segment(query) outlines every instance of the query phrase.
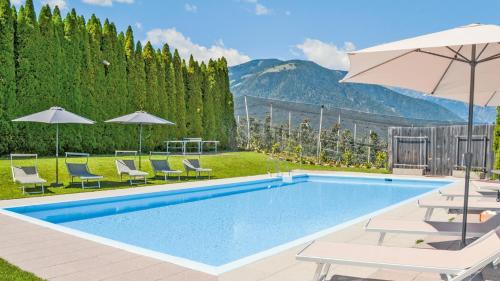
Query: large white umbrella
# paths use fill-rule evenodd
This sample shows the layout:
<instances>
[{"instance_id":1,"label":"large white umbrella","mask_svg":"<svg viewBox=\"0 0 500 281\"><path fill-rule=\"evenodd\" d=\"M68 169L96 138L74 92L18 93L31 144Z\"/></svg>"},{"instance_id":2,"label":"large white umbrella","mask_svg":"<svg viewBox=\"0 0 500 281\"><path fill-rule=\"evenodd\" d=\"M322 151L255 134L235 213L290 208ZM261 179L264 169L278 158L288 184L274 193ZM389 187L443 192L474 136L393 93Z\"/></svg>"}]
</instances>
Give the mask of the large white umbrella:
<instances>
[{"instance_id":1,"label":"large white umbrella","mask_svg":"<svg viewBox=\"0 0 500 281\"><path fill-rule=\"evenodd\" d=\"M60 186L58 179L59 174L58 169L59 140L59 124L94 124L95 122L89 119L80 116L65 110L60 107L51 107L50 109L22 117L12 120L16 122L36 122L41 123L56 124L56 180L53 186Z\"/></svg>"},{"instance_id":2,"label":"large white umbrella","mask_svg":"<svg viewBox=\"0 0 500 281\"><path fill-rule=\"evenodd\" d=\"M469 25L404 40L388 43L349 53L350 67L348 74L341 82L349 82L375 84L405 88L416 90L433 96L462 101L469 103L466 152L464 158L466 167L462 238L462 245L465 245L467 226L467 217L469 185L472 155L471 150L471 145L473 118L473 105L492 106L500 105L500 40L500 26L492 25L472 24Z\"/></svg>"},{"instance_id":3,"label":"large white umbrella","mask_svg":"<svg viewBox=\"0 0 500 281\"><path fill-rule=\"evenodd\" d=\"M143 125L175 125L175 123L150 114L144 111L137 111L133 113L105 121L109 123L132 124L138 124L140 128L139 133L139 168L141 168L141 162L142 140L142 131Z\"/></svg>"}]
</instances>

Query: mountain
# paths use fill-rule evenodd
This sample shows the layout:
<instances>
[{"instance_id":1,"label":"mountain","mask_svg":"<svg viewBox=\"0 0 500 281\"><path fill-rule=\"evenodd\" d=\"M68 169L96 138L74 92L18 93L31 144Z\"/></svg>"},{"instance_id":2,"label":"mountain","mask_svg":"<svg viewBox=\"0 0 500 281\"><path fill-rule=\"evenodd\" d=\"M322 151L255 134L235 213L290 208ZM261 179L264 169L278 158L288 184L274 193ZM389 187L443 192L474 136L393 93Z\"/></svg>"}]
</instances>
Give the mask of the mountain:
<instances>
[{"instance_id":1,"label":"mountain","mask_svg":"<svg viewBox=\"0 0 500 281\"><path fill-rule=\"evenodd\" d=\"M229 75L231 83L231 90L236 98L246 95L296 102L324 105L328 107L338 107L353 110L384 115L418 119L424 119L463 122L462 118L445 107L429 101L401 94L393 90L381 86L338 82L346 75L345 71L327 69L311 61L295 60L283 61L276 59L264 59L262 60L254 60L246 63L231 67Z\"/></svg>"},{"instance_id":2,"label":"mountain","mask_svg":"<svg viewBox=\"0 0 500 281\"><path fill-rule=\"evenodd\" d=\"M407 96L424 100L432 102L444 107L458 115L461 119L467 120L468 116L468 104L463 102L440 98L438 98L420 93L415 91L405 89L397 88L390 88L397 92ZM490 107L474 106L474 121L478 123L494 123L495 121L497 110L496 112L496 107Z\"/></svg>"}]
</instances>

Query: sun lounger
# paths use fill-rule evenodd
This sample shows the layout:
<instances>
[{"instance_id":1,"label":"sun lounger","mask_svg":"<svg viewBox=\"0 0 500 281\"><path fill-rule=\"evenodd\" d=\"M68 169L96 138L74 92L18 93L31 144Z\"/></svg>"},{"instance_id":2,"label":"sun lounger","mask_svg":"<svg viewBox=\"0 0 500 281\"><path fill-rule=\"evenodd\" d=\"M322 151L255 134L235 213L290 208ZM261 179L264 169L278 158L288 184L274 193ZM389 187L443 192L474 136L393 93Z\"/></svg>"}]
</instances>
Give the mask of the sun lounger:
<instances>
[{"instance_id":1,"label":"sun lounger","mask_svg":"<svg viewBox=\"0 0 500 281\"><path fill-rule=\"evenodd\" d=\"M498 197L499 192L495 190L487 189L475 189L469 191L469 197ZM464 197L464 192L462 188L462 190L456 189L451 189L449 190L443 190L439 191L440 195L444 196L448 200L452 200L456 198Z\"/></svg>"},{"instance_id":2,"label":"sun lounger","mask_svg":"<svg viewBox=\"0 0 500 281\"><path fill-rule=\"evenodd\" d=\"M208 174L208 178L210 179L212 169L206 168L202 168L198 159L185 159L184 158L183 163L188 177L189 175L189 171L194 171L196 175L196 178L201 175L202 172L207 172Z\"/></svg>"},{"instance_id":3,"label":"sun lounger","mask_svg":"<svg viewBox=\"0 0 500 281\"><path fill-rule=\"evenodd\" d=\"M313 281L321 281L325 280L331 265L342 265L371 267L387 269L416 271L421 272L440 273L442 278L449 281L459 281L474 275L490 264L496 264L500 256L500 230L496 229L488 233L466 247L458 251L448 250L391 247L327 242L314 242L310 244L296 255L296 260L314 262L317 266L314 276Z\"/></svg>"},{"instance_id":4,"label":"sun lounger","mask_svg":"<svg viewBox=\"0 0 500 281\"><path fill-rule=\"evenodd\" d=\"M178 177L179 182L182 171L177 170L173 170L170 166L167 160L156 160L150 159L151 165L153 169L155 177L159 174L163 174L164 176L164 180L167 181L169 175L177 175Z\"/></svg>"},{"instance_id":5,"label":"sun lounger","mask_svg":"<svg viewBox=\"0 0 500 281\"><path fill-rule=\"evenodd\" d=\"M96 175L90 172L88 167L87 164L79 163L66 163L69 175L70 175L72 185L74 182L74 178L79 178L81 182L81 185L82 189L89 188L101 188L100 181L103 177L104 176ZM86 187L85 182L89 183L90 180L94 180L97 181L97 185L91 186L87 185Z\"/></svg>"},{"instance_id":6,"label":"sun lounger","mask_svg":"<svg viewBox=\"0 0 500 281\"><path fill-rule=\"evenodd\" d=\"M145 184L147 181L148 172L138 171L133 160L125 160L121 159L123 160L117 160L115 161L118 173L120 176L121 180L123 180L123 175L128 175L129 179L130 185L135 184L139 184L139 182L134 182L135 179L143 179Z\"/></svg>"},{"instance_id":7,"label":"sun lounger","mask_svg":"<svg viewBox=\"0 0 500 281\"><path fill-rule=\"evenodd\" d=\"M23 191L23 194L27 193L26 191L27 185L32 185L35 189L39 184L41 187L41 192L28 192L31 193L44 193L44 184L46 181L39 176L38 171L36 166L11 166L11 169L14 182L21 184L21 187Z\"/></svg>"},{"instance_id":8,"label":"sun lounger","mask_svg":"<svg viewBox=\"0 0 500 281\"><path fill-rule=\"evenodd\" d=\"M389 219L371 218L365 226L365 230L369 232L377 232L381 233L377 244L381 245L387 233L406 234L433 235L456 236L460 236L462 231L462 223L460 222L423 221L395 220ZM500 226L500 214L496 214L485 222L473 223L468 223L467 232L468 237L480 237Z\"/></svg>"},{"instance_id":9,"label":"sun lounger","mask_svg":"<svg viewBox=\"0 0 500 281\"><path fill-rule=\"evenodd\" d=\"M434 209L442 209L463 210L463 200L455 200L451 201L447 200L424 199L418 201L418 206L422 208L427 208L425 216L426 221L430 220ZM500 202L497 202L494 198L485 199L470 201L469 200L468 207L469 210L480 211L487 210L496 211L500 211Z\"/></svg>"}]
</instances>

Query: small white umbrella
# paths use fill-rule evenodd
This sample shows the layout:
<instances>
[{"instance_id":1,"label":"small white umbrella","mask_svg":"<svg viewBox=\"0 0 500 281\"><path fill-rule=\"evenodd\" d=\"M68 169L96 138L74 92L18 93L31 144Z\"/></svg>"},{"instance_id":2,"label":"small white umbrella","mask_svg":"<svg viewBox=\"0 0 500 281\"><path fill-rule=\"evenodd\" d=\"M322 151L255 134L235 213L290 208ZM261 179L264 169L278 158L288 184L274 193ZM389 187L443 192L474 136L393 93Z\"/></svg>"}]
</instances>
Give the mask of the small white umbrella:
<instances>
[{"instance_id":1,"label":"small white umbrella","mask_svg":"<svg viewBox=\"0 0 500 281\"><path fill-rule=\"evenodd\" d=\"M136 111L136 112L126 115L105 121L105 122L109 123L132 124L138 124L140 128L139 137L139 168L141 168L141 162L142 140L142 129L143 125L175 125L175 123L150 114L144 111Z\"/></svg>"},{"instance_id":2,"label":"small white umbrella","mask_svg":"<svg viewBox=\"0 0 500 281\"><path fill-rule=\"evenodd\" d=\"M80 116L65 110L60 107L51 107L50 109L22 117L12 120L16 122L36 122L41 123L56 124L56 180L53 186L60 186L58 179L59 174L58 169L59 138L59 124L95 124L95 122L89 119Z\"/></svg>"},{"instance_id":3,"label":"small white umbrella","mask_svg":"<svg viewBox=\"0 0 500 281\"><path fill-rule=\"evenodd\" d=\"M380 45L355 52L349 53L350 67L349 72L341 82L348 82L376 84L412 89L438 97L463 101L469 103L469 108L466 152L464 156L466 167L465 188L462 235L462 245L465 245L465 240L467 228L467 220L469 185L472 155L471 148L473 117L473 105L492 106L500 106L500 81L498 77L500 68L500 26L494 25L471 24L469 25L408 39Z\"/></svg>"}]
</instances>

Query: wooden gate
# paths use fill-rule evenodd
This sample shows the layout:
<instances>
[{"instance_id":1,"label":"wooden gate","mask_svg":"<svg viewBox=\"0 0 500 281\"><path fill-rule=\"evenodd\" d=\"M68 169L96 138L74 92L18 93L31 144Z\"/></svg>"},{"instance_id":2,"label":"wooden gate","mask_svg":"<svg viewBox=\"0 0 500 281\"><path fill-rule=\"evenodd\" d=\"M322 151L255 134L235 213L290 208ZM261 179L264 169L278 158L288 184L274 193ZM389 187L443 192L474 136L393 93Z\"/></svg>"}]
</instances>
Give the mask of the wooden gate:
<instances>
[{"instance_id":1,"label":"wooden gate","mask_svg":"<svg viewBox=\"0 0 500 281\"><path fill-rule=\"evenodd\" d=\"M388 138L389 168L425 168L427 174L436 175L451 175L454 169L463 169L463 154L466 148L466 144L467 126L445 126L441 127L389 127ZM472 151L473 155L472 163L473 169L487 172L491 170L494 162L494 152L492 147L493 133L494 125L478 125L473 127Z\"/></svg>"}]
</instances>

